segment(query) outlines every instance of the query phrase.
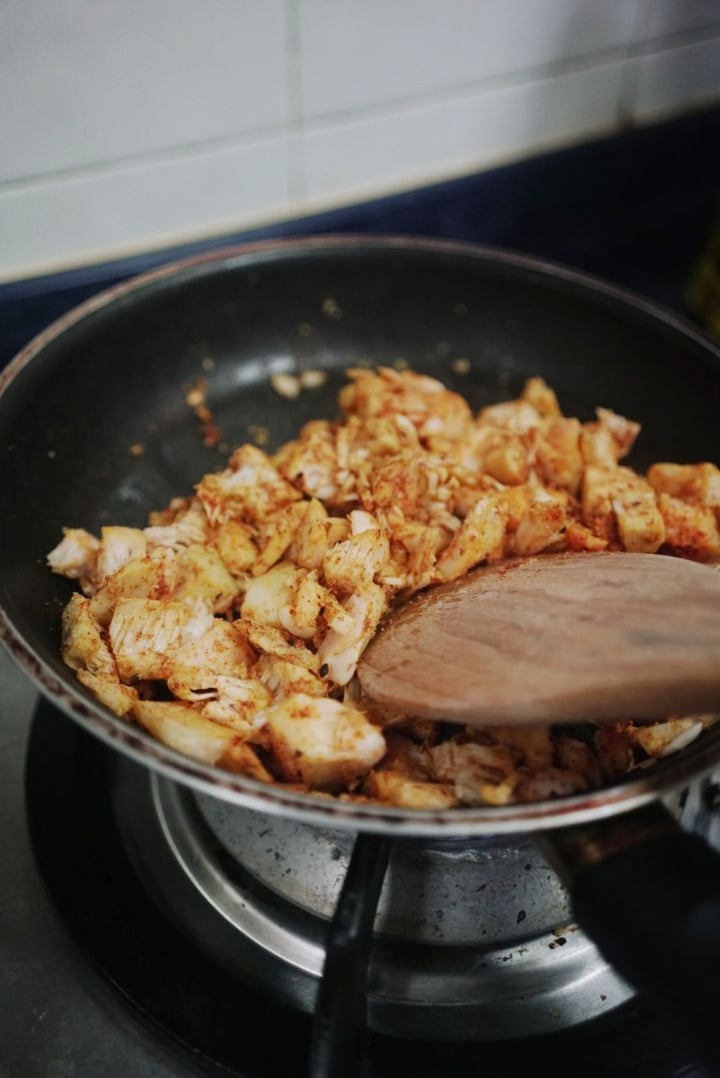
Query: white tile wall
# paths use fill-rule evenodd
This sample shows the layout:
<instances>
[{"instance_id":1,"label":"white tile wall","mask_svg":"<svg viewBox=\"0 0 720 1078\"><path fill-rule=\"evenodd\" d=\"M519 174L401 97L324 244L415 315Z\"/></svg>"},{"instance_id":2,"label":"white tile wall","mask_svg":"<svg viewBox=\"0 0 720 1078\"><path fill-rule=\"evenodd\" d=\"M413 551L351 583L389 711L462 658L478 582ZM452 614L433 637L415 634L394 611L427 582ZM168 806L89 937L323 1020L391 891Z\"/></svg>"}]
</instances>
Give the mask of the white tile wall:
<instances>
[{"instance_id":1,"label":"white tile wall","mask_svg":"<svg viewBox=\"0 0 720 1078\"><path fill-rule=\"evenodd\" d=\"M220 149L180 152L158 159L127 162L102 170L85 169L76 174L0 189L0 250L6 278L46 268L131 254L143 248L162 248L183 239L200 239L208 235L218 235L276 214L278 207L289 204L290 141L283 137L246 142Z\"/></svg>"},{"instance_id":2,"label":"white tile wall","mask_svg":"<svg viewBox=\"0 0 720 1078\"><path fill-rule=\"evenodd\" d=\"M0 6L0 278L9 279L178 243L483 168L616 129L621 122L653 122L679 110L720 101L720 0L363 0L8 0Z\"/></svg>"},{"instance_id":3,"label":"white tile wall","mask_svg":"<svg viewBox=\"0 0 720 1078\"><path fill-rule=\"evenodd\" d=\"M361 198L376 191L378 175L389 190L412 186L413 177L423 174L428 181L479 169L507 159L613 130L624 65L616 62L535 81L511 85L483 92L479 91L427 103L333 123L304 134L306 192L313 201Z\"/></svg>"},{"instance_id":4,"label":"white tile wall","mask_svg":"<svg viewBox=\"0 0 720 1078\"><path fill-rule=\"evenodd\" d=\"M285 0L209 0L205 3L179 0L70 0L56 3L45 0L9 0L0 7L0 145L5 148L0 159L0 181L40 175L109 162L286 123Z\"/></svg>"},{"instance_id":5,"label":"white tile wall","mask_svg":"<svg viewBox=\"0 0 720 1078\"><path fill-rule=\"evenodd\" d=\"M720 0L651 0L645 6L648 12L646 26L648 39L652 40L666 38L679 33L713 26L717 27L720 23Z\"/></svg>"},{"instance_id":6,"label":"white tile wall","mask_svg":"<svg viewBox=\"0 0 720 1078\"><path fill-rule=\"evenodd\" d=\"M636 78L634 114L638 120L652 119L692 105L700 105L711 101L717 96L720 77L720 26L717 27L717 36L671 49L646 54L636 61Z\"/></svg>"},{"instance_id":7,"label":"white tile wall","mask_svg":"<svg viewBox=\"0 0 720 1078\"><path fill-rule=\"evenodd\" d=\"M467 0L305 0L300 4L300 42L302 53L302 96L304 116L319 116L426 95L448 88L487 83L499 77L513 75L625 46L633 37L636 18L635 5L624 0L505 0L494 2Z\"/></svg>"}]
</instances>

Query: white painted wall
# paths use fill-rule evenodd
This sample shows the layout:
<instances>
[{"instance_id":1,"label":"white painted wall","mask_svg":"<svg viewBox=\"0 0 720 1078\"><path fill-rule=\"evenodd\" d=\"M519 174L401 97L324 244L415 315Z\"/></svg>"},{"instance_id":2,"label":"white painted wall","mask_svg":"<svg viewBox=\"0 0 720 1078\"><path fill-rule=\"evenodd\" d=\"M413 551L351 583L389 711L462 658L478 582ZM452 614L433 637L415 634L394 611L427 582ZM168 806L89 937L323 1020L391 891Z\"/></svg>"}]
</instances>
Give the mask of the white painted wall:
<instances>
[{"instance_id":1,"label":"white painted wall","mask_svg":"<svg viewBox=\"0 0 720 1078\"><path fill-rule=\"evenodd\" d=\"M12 279L232 231L479 170L619 129L623 124L649 122L720 100L720 0L2 0L0 7L0 279Z\"/></svg>"}]
</instances>

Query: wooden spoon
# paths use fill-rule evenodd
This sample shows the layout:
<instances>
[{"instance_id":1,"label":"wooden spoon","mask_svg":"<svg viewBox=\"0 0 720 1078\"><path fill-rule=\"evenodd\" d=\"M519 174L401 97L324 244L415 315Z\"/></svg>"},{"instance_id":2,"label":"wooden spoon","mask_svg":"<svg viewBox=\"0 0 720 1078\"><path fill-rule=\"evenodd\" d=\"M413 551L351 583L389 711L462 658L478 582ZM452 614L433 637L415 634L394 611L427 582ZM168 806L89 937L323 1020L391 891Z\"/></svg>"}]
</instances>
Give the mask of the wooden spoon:
<instances>
[{"instance_id":1,"label":"wooden spoon","mask_svg":"<svg viewBox=\"0 0 720 1078\"><path fill-rule=\"evenodd\" d=\"M429 588L389 615L359 661L358 674L363 691L372 699L413 716L477 725L543 722L614 721L621 719L651 719L720 710L720 571L679 558L654 554L587 553L539 556L483 568L450 584Z\"/></svg>"}]
</instances>

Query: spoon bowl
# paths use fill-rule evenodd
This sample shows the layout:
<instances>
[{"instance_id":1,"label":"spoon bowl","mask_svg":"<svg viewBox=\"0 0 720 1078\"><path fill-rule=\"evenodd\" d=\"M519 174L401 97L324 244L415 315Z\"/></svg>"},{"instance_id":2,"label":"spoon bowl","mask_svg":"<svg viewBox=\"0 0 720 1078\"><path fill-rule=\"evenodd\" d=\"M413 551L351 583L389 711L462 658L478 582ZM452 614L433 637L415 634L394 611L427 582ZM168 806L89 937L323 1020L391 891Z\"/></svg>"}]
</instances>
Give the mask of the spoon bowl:
<instances>
[{"instance_id":1,"label":"spoon bowl","mask_svg":"<svg viewBox=\"0 0 720 1078\"><path fill-rule=\"evenodd\" d=\"M363 692L374 701L412 716L480 726L553 722L650 720L720 709L720 573L705 565L672 556L653 554L603 552L544 555L484 567L451 583L427 589L390 614L360 660L358 675Z\"/></svg>"}]
</instances>

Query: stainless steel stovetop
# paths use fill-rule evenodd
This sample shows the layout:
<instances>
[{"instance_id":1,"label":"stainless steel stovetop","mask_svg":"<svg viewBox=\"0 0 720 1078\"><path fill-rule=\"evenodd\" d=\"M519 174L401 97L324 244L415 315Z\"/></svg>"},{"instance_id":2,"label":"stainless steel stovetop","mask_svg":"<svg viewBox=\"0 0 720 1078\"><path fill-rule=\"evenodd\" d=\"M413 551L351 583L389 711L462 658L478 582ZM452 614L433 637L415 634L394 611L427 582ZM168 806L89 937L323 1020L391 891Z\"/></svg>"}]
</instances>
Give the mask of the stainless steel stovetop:
<instances>
[{"instance_id":1,"label":"stainless steel stovetop","mask_svg":"<svg viewBox=\"0 0 720 1078\"><path fill-rule=\"evenodd\" d=\"M116 1078L131 1075L135 1078L197 1078L198 1069L174 1053L136 1022L114 990L101 979L84 956L79 954L41 880L32 855L25 812L24 769L28 739L37 698L34 689L7 653L0 647L0 849L2 853L0 883L0 1078Z\"/></svg>"}]
</instances>

